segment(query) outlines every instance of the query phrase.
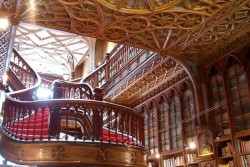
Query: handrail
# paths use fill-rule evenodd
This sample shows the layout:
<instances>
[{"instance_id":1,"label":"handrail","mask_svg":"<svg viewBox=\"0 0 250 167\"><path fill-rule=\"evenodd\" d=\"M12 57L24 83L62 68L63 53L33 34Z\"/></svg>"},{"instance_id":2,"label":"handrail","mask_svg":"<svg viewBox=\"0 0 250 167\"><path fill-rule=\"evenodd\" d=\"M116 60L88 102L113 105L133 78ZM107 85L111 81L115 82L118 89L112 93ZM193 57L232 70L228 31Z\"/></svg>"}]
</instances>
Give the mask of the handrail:
<instances>
[{"instance_id":1,"label":"handrail","mask_svg":"<svg viewBox=\"0 0 250 167\"><path fill-rule=\"evenodd\" d=\"M5 113L2 127L13 139L30 141L41 141L45 139L50 139L54 138L58 140L89 140L110 143L124 143L141 146L143 143L143 121L142 116L131 109L126 107L110 103L92 100L81 100L75 99L71 100L67 99L55 99L47 101L26 101L24 102L7 100L5 103ZM76 136L72 136L69 132L73 125L73 131L76 131L73 135L77 135L77 128L74 128L79 126L79 122L82 125L89 124L88 128L84 127L82 138L77 138ZM62 120L66 120L66 124L64 130L59 127ZM41 129L35 129L34 125L39 125ZM49 121L53 121L48 128L47 122ZM48 118L49 114L53 119ZM104 126L107 130L102 130ZM62 137L61 133L66 134ZM89 120L90 124L85 121ZM81 119L77 119L81 116ZM56 132L52 131L56 129ZM108 120L110 121L103 121Z\"/></svg>"},{"instance_id":2,"label":"handrail","mask_svg":"<svg viewBox=\"0 0 250 167\"><path fill-rule=\"evenodd\" d=\"M93 97L94 93L91 87L86 83L77 83L73 82L56 80L52 84L53 98L67 99L86 99L91 100L95 99Z\"/></svg>"},{"instance_id":3,"label":"handrail","mask_svg":"<svg viewBox=\"0 0 250 167\"><path fill-rule=\"evenodd\" d=\"M141 63L140 59L142 58L140 57L148 57L144 55L149 53L145 50L124 45L119 48L120 49L113 54L115 55L111 55L107 54L106 59L106 61L93 72L88 76L84 79L81 81L87 83L93 87L93 88L100 87L104 87L104 84L108 82L112 78L119 74L119 72L123 69L127 69L129 72L129 68L130 70L132 64L136 62L137 64Z\"/></svg>"},{"instance_id":4,"label":"handrail","mask_svg":"<svg viewBox=\"0 0 250 167\"><path fill-rule=\"evenodd\" d=\"M19 54L14 48L13 51L13 56L11 60L10 67L10 68L16 75L20 80L26 88L26 89L21 90L9 93L6 94L6 98L14 100L15 99L22 101L35 100L37 99L36 95L36 91L39 87L41 83L41 79L40 77L27 63Z\"/></svg>"}]
</instances>

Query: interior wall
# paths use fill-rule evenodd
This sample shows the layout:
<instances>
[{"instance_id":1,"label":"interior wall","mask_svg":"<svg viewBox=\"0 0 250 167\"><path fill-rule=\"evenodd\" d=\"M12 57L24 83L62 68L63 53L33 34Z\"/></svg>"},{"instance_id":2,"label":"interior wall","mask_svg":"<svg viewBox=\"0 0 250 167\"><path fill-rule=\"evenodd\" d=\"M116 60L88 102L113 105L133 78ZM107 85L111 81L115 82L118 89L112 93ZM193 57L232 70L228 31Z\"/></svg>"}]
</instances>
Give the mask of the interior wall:
<instances>
[{"instance_id":1,"label":"interior wall","mask_svg":"<svg viewBox=\"0 0 250 167\"><path fill-rule=\"evenodd\" d=\"M95 66L99 66L103 61L105 58L106 53L108 53L112 51L117 44L116 43L100 40L99 39L96 41L95 56Z\"/></svg>"},{"instance_id":2,"label":"interior wall","mask_svg":"<svg viewBox=\"0 0 250 167\"><path fill-rule=\"evenodd\" d=\"M98 67L103 61L105 59L106 53L110 53L115 47L118 44L111 42L105 41L97 39L96 41L95 48L95 66ZM76 73L76 78L85 77L88 75L89 75L89 60L87 57L84 61L76 67L75 71Z\"/></svg>"}]
</instances>

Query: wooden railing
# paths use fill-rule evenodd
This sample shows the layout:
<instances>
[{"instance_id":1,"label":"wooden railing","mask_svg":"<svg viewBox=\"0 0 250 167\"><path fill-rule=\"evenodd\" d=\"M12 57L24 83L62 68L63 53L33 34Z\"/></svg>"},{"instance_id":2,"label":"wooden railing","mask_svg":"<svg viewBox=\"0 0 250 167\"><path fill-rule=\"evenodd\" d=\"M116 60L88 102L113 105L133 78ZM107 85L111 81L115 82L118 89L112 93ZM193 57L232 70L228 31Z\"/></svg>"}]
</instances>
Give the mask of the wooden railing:
<instances>
[{"instance_id":1,"label":"wooden railing","mask_svg":"<svg viewBox=\"0 0 250 167\"><path fill-rule=\"evenodd\" d=\"M101 101L100 91L97 89L93 90L88 84L82 83L75 83L58 81L53 83L55 99L45 100L37 100L36 94L37 90L41 84L41 80L37 73L32 70L24 60L15 55L14 59L19 65L17 66L12 64L12 67L19 77L28 88L23 90L18 91L7 94L4 106L4 114L2 128L8 136L16 140L37 141L47 141L51 139L63 140L69 141L73 140L82 141L88 140L115 144L118 143L125 143L140 146L144 145L143 132L143 119L141 115L129 108L114 104Z\"/></svg>"},{"instance_id":2,"label":"wooden railing","mask_svg":"<svg viewBox=\"0 0 250 167\"><path fill-rule=\"evenodd\" d=\"M16 75L26 88L28 88L34 86L37 81L37 76L35 72L26 62L18 53L14 48L13 52L13 56L10 63L10 69L15 72Z\"/></svg>"},{"instance_id":3,"label":"wooden railing","mask_svg":"<svg viewBox=\"0 0 250 167\"><path fill-rule=\"evenodd\" d=\"M137 114L132 109L117 105L98 101L78 100L70 100L66 99L45 101L22 102L16 101L11 101L8 99L5 104L5 110L2 128L12 137L16 139L30 141L56 138L58 140L89 140L103 142L122 143L125 141L129 144L134 144L139 145L143 144L143 124L141 115ZM80 131L83 135L79 135L79 129L84 129ZM59 125L64 121L65 122L64 126Z\"/></svg>"},{"instance_id":4,"label":"wooden railing","mask_svg":"<svg viewBox=\"0 0 250 167\"><path fill-rule=\"evenodd\" d=\"M123 71L127 71L126 75L133 70L130 68L134 68L145 61L149 57L153 54L145 50L128 46L120 45L119 45L113 53L113 55L108 54L107 53L105 62L101 65L92 73L84 79L81 81L87 83L93 87L94 88L100 87L104 87L105 86L103 85L108 83L116 77L120 77L119 74Z\"/></svg>"}]
</instances>

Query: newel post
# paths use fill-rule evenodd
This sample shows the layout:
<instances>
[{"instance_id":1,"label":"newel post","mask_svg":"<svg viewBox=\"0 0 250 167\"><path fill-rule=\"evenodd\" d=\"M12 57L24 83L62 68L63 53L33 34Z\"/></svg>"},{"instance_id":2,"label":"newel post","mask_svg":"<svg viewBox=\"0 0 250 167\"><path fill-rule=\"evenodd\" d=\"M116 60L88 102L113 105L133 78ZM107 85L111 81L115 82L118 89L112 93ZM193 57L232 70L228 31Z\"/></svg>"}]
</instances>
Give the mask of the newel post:
<instances>
[{"instance_id":1,"label":"newel post","mask_svg":"<svg viewBox=\"0 0 250 167\"><path fill-rule=\"evenodd\" d=\"M103 115L104 114L100 113L104 111L101 111L97 108L93 108L93 115L92 119L93 125L93 134L92 138L93 142L95 140L100 140L102 137L103 120Z\"/></svg>"},{"instance_id":2,"label":"newel post","mask_svg":"<svg viewBox=\"0 0 250 167\"><path fill-rule=\"evenodd\" d=\"M107 81L110 77L110 60L109 62L110 58L110 53L106 53L106 58L105 56L106 61L105 66L105 80Z\"/></svg>"},{"instance_id":3,"label":"newel post","mask_svg":"<svg viewBox=\"0 0 250 167\"><path fill-rule=\"evenodd\" d=\"M60 108L56 107L53 107L51 113L50 111L49 124L49 133L50 137L54 138L58 138L60 133L60 123L61 121Z\"/></svg>"}]
</instances>

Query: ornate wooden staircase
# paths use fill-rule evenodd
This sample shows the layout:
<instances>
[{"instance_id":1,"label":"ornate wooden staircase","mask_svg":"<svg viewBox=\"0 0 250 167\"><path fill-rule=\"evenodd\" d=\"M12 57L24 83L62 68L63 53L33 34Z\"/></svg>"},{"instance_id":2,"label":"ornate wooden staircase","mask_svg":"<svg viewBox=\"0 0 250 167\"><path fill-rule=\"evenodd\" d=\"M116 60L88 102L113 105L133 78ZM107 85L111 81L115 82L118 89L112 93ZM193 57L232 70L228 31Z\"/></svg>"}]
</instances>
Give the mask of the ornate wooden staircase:
<instances>
[{"instance_id":1,"label":"ornate wooden staircase","mask_svg":"<svg viewBox=\"0 0 250 167\"><path fill-rule=\"evenodd\" d=\"M101 79L102 73L98 72L91 75L99 78L98 82L92 83L93 88L88 84L84 83L57 81L53 83L53 99L42 100L38 100L37 95L37 91L42 84L42 81L38 74L24 61L16 51L14 51L14 56L10 67L13 78L12 82L19 82L14 92L7 93L4 105L4 113L0 136L0 150L2 155L7 159L19 164L31 164L55 166L56 165L66 165L103 166L146 166L144 141L143 134L143 117L130 108L108 102L102 101L102 95L97 86L101 86ZM110 72L111 66L106 65L106 74L110 76ZM92 81L90 76L87 80L89 84ZM120 65L116 70L121 70L123 66ZM107 79L102 85L109 81ZM26 89L21 89L22 85ZM136 52L137 54L142 52Z\"/></svg>"}]
</instances>

